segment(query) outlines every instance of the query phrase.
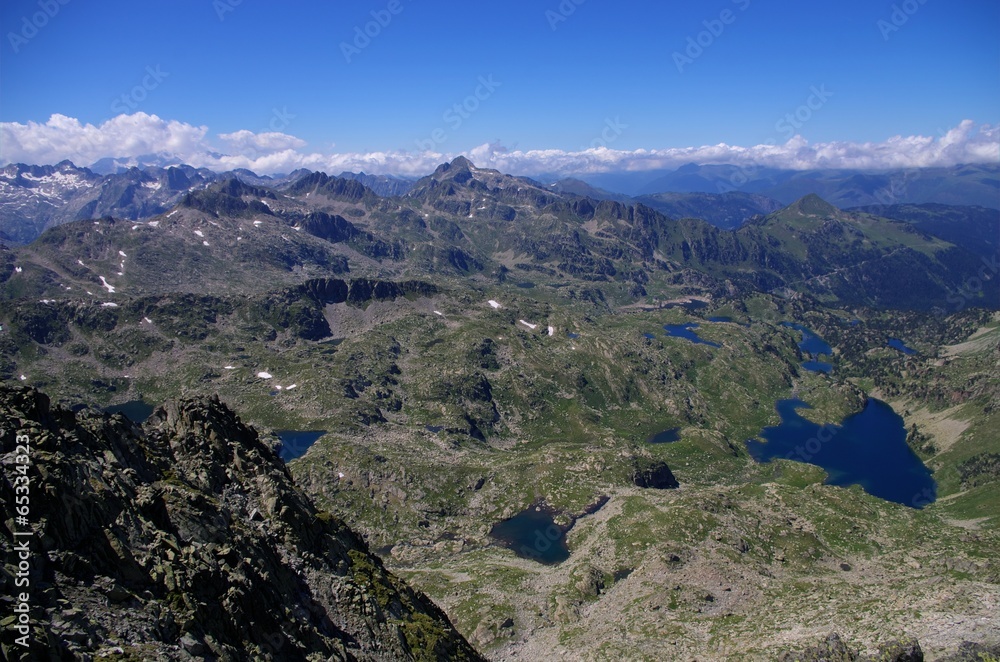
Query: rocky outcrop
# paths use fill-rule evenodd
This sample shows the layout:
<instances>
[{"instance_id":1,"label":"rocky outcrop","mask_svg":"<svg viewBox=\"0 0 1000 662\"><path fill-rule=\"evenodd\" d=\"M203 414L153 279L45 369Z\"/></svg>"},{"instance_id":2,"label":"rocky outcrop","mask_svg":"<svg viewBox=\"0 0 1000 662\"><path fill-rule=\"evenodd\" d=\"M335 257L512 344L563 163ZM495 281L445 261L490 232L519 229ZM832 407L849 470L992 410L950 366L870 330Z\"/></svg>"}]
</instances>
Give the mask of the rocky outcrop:
<instances>
[{"instance_id":1,"label":"rocky outcrop","mask_svg":"<svg viewBox=\"0 0 1000 662\"><path fill-rule=\"evenodd\" d=\"M305 294L321 305L327 305L348 302L355 304L365 303L372 300L388 300L408 296L432 296L438 292L437 287L426 282L413 280L400 282L384 281L365 279L356 279L350 282L338 279L321 278L308 281L290 291L294 294Z\"/></svg>"},{"instance_id":2,"label":"rocky outcrop","mask_svg":"<svg viewBox=\"0 0 1000 662\"><path fill-rule=\"evenodd\" d=\"M679 483L671 471L668 465L662 461L641 458L636 460L631 475L631 479L634 485L641 488L664 489L673 489L679 487Z\"/></svg>"},{"instance_id":3,"label":"rocky outcrop","mask_svg":"<svg viewBox=\"0 0 1000 662\"><path fill-rule=\"evenodd\" d=\"M956 651L938 659L938 662L981 662L1000 659L1000 644L987 645L973 642L963 642Z\"/></svg>"},{"instance_id":4,"label":"rocky outcrop","mask_svg":"<svg viewBox=\"0 0 1000 662\"><path fill-rule=\"evenodd\" d=\"M280 458L215 397L183 400L159 407L141 429L120 416L50 407L48 397L31 388L0 386L0 425L5 476L0 487L3 515L0 531L4 615L12 614L16 561L14 532L29 529L14 518L15 434L28 438L30 451L30 589L32 649L15 646L10 631L3 638L4 659L79 659L116 654L128 659L333 660L482 659L430 600L387 571L359 538L337 518L318 510L295 485Z\"/></svg>"},{"instance_id":5,"label":"rocky outcrop","mask_svg":"<svg viewBox=\"0 0 1000 662\"><path fill-rule=\"evenodd\" d=\"M799 652L786 652L778 658L779 662L923 662L924 655L918 642L914 639L909 639L905 641L892 641L879 647L877 652L871 656L861 654L855 649L848 645L837 633L831 633L823 642Z\"/></svg>"}]
</instances>

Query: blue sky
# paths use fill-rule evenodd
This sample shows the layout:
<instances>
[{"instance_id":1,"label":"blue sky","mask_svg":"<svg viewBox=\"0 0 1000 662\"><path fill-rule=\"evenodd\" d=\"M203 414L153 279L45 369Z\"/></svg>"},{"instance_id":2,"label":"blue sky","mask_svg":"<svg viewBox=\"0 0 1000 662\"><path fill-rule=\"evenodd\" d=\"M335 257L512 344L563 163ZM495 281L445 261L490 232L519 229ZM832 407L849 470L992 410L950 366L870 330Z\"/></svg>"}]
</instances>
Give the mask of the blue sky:
<instances>
[{"instance_id":1,"label":"blue sky","mask_svg":"<svg viewBox=\"0 0 1000 662\"><path fill-rule=\"evenodd\" d=\"M659 150L715 145L746 146L785 142L796 133L811 144L884 142L894 135L936 137L970 119L974 127L962 135L991 144L1000 115L1000 4L993 0L790 2L739 0L688 3L585 0L513 0L503 3L449 3L414 0L327 2L241 0L101 0L7 0L0 9L0 122L5 123L0 160L59 152L20 126L46 123L54 113L99 127L120 114L148 116L205 130L200 142L223 152L242 149L218 137L240 131L287 134L299 139L255 141L252 159L279 148L314 155L412 152L465 153L490 142L502 151L552 150L573 153L604 146L616 151ZM177 138L167 129L167 146L190 149L191 134ZM113 143L126 152L132 147L119 126ZM155 138L137 138L135 149L158 145ZM366 27L376 36L354 40Z\"/></svg>"}]
</instances>

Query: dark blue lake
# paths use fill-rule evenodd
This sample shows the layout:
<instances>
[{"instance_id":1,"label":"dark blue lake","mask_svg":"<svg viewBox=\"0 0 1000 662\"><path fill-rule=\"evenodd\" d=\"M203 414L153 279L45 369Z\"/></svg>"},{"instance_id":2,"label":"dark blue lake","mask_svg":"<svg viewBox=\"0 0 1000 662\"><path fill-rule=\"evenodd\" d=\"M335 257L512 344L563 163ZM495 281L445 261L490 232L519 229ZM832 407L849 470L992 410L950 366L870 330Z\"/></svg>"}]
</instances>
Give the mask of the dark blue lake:
<instances>
[{"instance_id":1,"label":"dark blue lake","mask_svg":"<svg viewBox=\"0 0 1000 662\"><path fill-rule=\"evenodd\" d=\"M907 355L913 355L917 353L916 351L906 346L900 339L890 338L887 343L889 347L896 349Z\"/></svg>"},{"instance_id":2,"label":"dark blue lake","mask_svg":"<svg viewBox=\"0 0 1000 662\"><path fill-rule=\"evenodd\" d=\"M709 306L707 302L696 299L685 302L679 302L669 303L663 307L666 309L681 307L691 311L703 309Z\"/></svg>"},{"instance_id":3,"label":"dark blue lake","mask_svg":"<svg viewBox=\"0 0 1000 662\"><path fill-rule=\"evenodd\" d=\"M698 328L700 324L694 323L686 323L678 325L665 325L664 328L669 336L683 338L697 344L704 344L718 348L722 345L700 338L694 330Z\"/></svg>"},{"instance_id":4,"label":"dark blue lake","mask_svg":"<svg viewBox=\"0 0 1000 662\"><path fill-rule=\"evenodd\" d=\"M782 322L781 325L799 331L804 336L798 344L800 351L811 358L801 365L805 369L815 372L832 373L833 365L819 360L820 355L831 356L833 352L832 347L825 341L809 329L799 324L790 322Z\"/></svg>"},{"instance_id":5,"label":"dark blue lake","mask_svg":"<svg viewBox=\"0 0 1000 662\"><path fill-rule=\"evenodd\" d=\"M576 333L571 332L567 332L567 337L571 339L578 339L581 335Z\"/></svg>"},{"instance_id":6,"label":"dark blue lake","mask_svg":"<svg viewBox=\"0 0 1000 662\"><path fill-rule=\"evenodd\" d=\"M832 373L833 367L831 364L820 361L810 360L802 363L802 367L807 370L815 372L822 372L826 374Z\"/></svg>"},{"instance_id":7,"label":"dark blue lake","mask_svg":"<svg viewBox=\"0 0 1000 662\"><path fill-rule=\"evenodd\" d=\"M776 408L781 418L780 426L765 428L760 435L764 441L748 439L747 446L752 457L761 463L780 458L810 463L823 468L829 475L826 484L842 486L858 484L869 494L914 508L921 508L936 500L936 484L929 470L906 444L907 433L902 418L887 404L870 397L863 411L847 417L840 425L819 425L802 417L796 409L810 407L805 402L795 399L778 401Z\"/></svg>"},{"instance_id":8,"label":"dark blue lake","mask_svg":"<svg viewBox=\"0 0 1000 662\"><path fill-rule=\"evenodd\" d=\"M121 413L132 421L137 424L141 424L147 420L154 410L154 406L141 400L134 400L118 405L112 405L104 408L104 411L110 414Z\"/></svg>"},{"instance_id":9,"label":"dark blue lake","mask_svg":"<svg viewBox=\"0 0 1000 662\"><path fill-rule=\"evenodd\" d=\"M281 445L279 451L279 455L286 463L305 454L308 449L321 437L327 432L324 430L304 431L279 430L274 433L281 441Z\"/></svg>"},{"instance_id":10,"label":"dark blue lake","mask_svg":"<svg viewBox=\"0 0 1000 662\"><path fill-rule=\"evenodd\" d=\"M680 440L679 427L675 427L663 431L650 436L647 440L647 443L656 444L671 443Z\"/></svg>"},{"instance_id":11,"label":"dark blue lake","mask_svg":"<svg viewBox=\"0 0 1000 662\"><path fill-rule=\"evenodd\" d=\"M569 558L570 553L564 537L570 528L560 526L554 522L555 512L549 508L532 506L513 517L496 524L489 534L520 557L531 559L547 565L557 564Z\"/></svg>"}]
</instances>

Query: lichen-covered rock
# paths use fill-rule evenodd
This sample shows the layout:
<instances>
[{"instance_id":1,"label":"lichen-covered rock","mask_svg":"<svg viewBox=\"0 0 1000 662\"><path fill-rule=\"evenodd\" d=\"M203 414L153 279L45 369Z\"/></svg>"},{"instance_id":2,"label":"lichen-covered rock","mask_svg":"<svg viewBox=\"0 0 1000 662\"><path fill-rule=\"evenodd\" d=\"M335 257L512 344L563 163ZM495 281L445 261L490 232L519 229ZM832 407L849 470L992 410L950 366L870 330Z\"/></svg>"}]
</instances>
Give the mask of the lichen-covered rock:
<instances>
[{"instance_id":1,"label":"lichen-covered rock","mask_svg":"<svg viewBox=\"0 0 1000 662\"><path fill-rule=\"evenodd\" d=\"M0 423L3 465L13 466L16 433L30 439L32 649L11 646L11 632L4 633L5 659L85 659L111 653L137 659L389 660L482 659L430 600L387 571L361 540L338 519L318 510L295 485L280 458L215 397L183 400L160 406L141 429L119 415L51 408L47 397L34 389L0 386ZM11 564L16 526L10 471L0 486L2 509L3 596L13 595L15 567Z\"/></svg>"},{"instance_id":2,"label":"lichen-covered rock","mask_svg":"<svg viewBox=\"0 0 1000 662\"><path fill-rule=\"evenodd\" d=\"M800 652L786 652L779 658L780 662L923 662L924 656L919 643L914 639L907 639L903 641L894 640L879 646L877 652L872 655L865 655L850 646L836 633L831 633L825 640L816 646L810 647Z\"/></svg>"}]
</instances>

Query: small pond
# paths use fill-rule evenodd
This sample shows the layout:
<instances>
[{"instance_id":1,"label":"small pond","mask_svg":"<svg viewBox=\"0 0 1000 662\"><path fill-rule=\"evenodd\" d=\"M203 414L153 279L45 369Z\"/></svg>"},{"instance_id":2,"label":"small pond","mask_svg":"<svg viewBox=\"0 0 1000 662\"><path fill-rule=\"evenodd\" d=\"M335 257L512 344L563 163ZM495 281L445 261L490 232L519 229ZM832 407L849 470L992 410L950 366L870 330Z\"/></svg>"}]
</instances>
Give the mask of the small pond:
<instances>
[{"instance_id":1,"label":"small pond","mask_svg":"<svg viewBox=\"0 0 1000 662\"><path fill-rule=\"evenodd\" d=\"M676 325L665 325L664 328L669 336L683 338L697 344L703 344L718 348L722 346L720 344L702 339L694 330L700 327L698 323L687 323Z\"/></svg>"},{"instance_id":2,"label":"small pond","mask_svg":"<svg viewBox=\"0 0 1000 662\"><path fill-rule=\"evenodd\" d=\"M281 445L279 451L279 456L287 463L304 455L309 448L321 437L326 434L325 430L304 431L278 430L273 433L281 439Z\"/></svg>"},{"instance_id":3,"label":"small pond","mask_svg":"<svg viewBox=\"0 0 1000 662\"><path fill-rule=\"evenodd\" d=\"M900 339L890 338L887 343L888 346L901 352L907 355L914 355L918 353L916 351L906 346Z\"/></svg>"},{"instance_id":4,"label":"small pond","mask_svg":"<svg viewBox=\"0 0 1000 662\"><path fill-rule=\"evenodd\" d=\"M684 308L690 311L698 310L706 308L710 305L707 302L696 299L685 302L678 302L670 303L664 306L665 309L680 308Z\"/></svg>"},{"instance_id":5,"label":"small pond","mask_svg":"<svg viewBox=\"0 0 1000 662\"><path fill-rule=\"evenodd\" d=\"M565 537L571 526L561 526L555 523L554 517L557 513L553 509L543 506L531 506L513 517L498 523L491 530L490 535L520 557L534 560L546 565L557 564L569 558L570 554Z\"/></svg>"},{"instance_id":6,"label":"small pond","mask_svg":"<svg viewBox=\"0 0 1000 662\"><path fill-rule=\"evenodd\" d=\"M820 355L832 356L833 352L832 347L824 340L807 328L799 324L790 322L782 322L781 325L801 332L803 337L798 344L800 351L811 358L802 364L803 369L815 372L832 373L833 365L819 360Z\"/></svg>"},{"instance_id":7,"label":"small pond","mask_svg":"<svg viewBox=\"0 0 1000 662\"><path fill-rule=\"evenodd\" d=\"M137 424L141 424L147 420L154 410L154 406L142 400L133 400L117 405L112 405L104 408L104 411L110 414L121 413L133 422Z\"/></svg>"},{"instance_id":8,"label":"small pond","mask_svg":"<svg viewBox=\"0 0 1000 662\"><path fill-rule=\"evenodd\" d=\"M680 440L680 427L674 427L654 434L647 438L647 443L654 444L672 443Z\"/></svg>"}]
</instances>

